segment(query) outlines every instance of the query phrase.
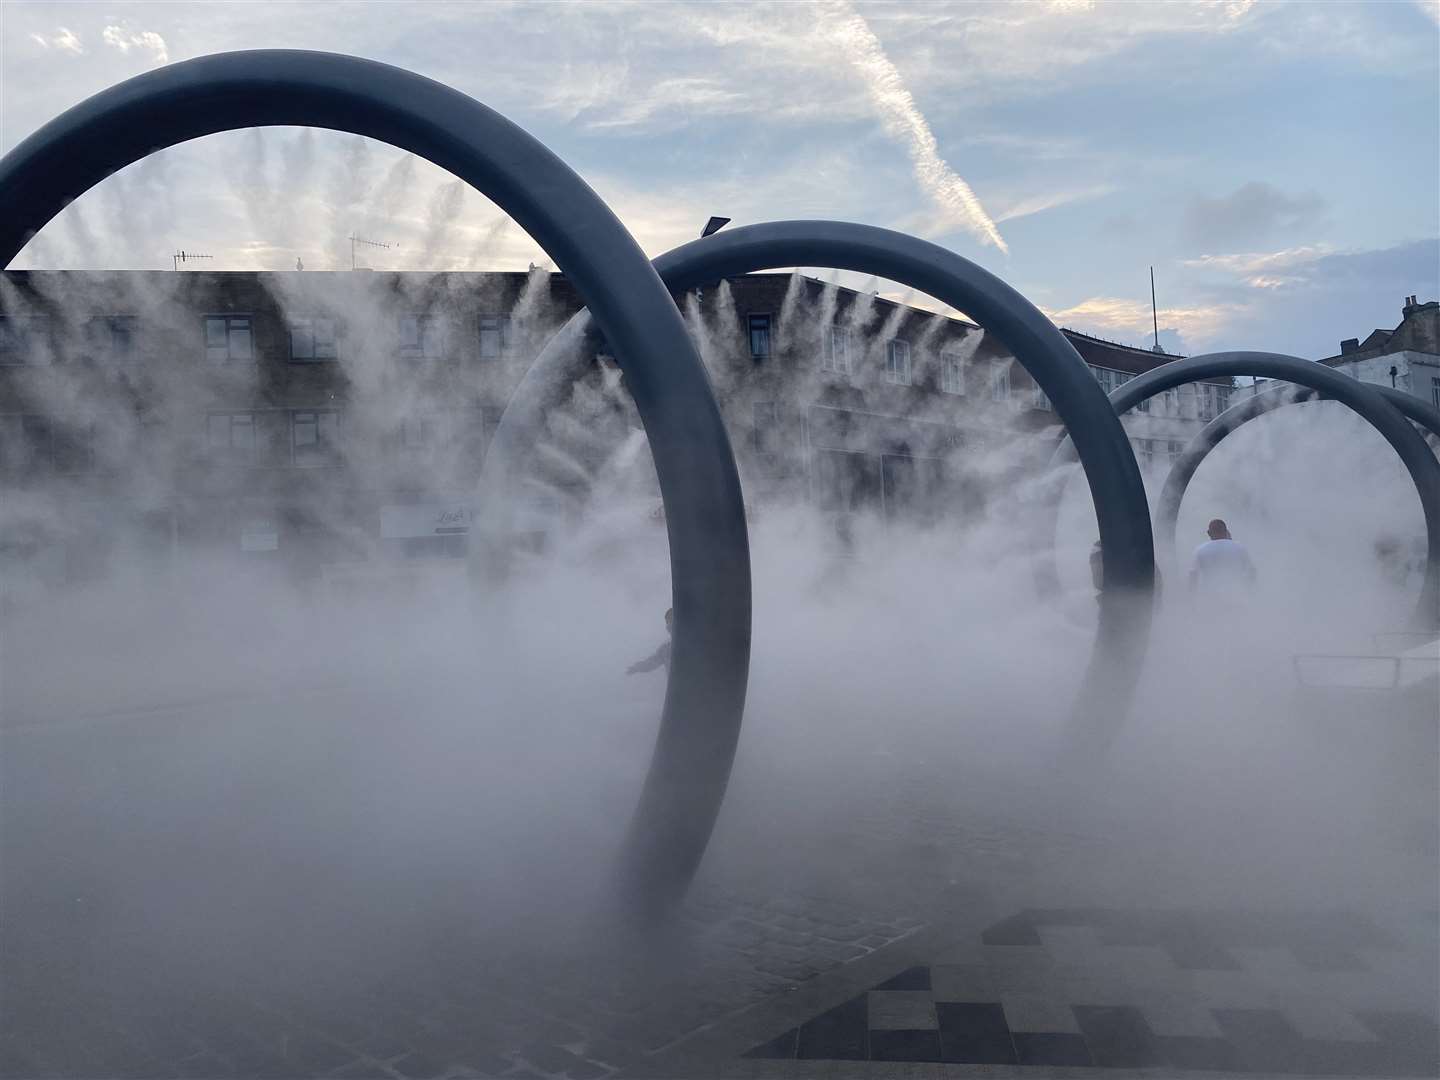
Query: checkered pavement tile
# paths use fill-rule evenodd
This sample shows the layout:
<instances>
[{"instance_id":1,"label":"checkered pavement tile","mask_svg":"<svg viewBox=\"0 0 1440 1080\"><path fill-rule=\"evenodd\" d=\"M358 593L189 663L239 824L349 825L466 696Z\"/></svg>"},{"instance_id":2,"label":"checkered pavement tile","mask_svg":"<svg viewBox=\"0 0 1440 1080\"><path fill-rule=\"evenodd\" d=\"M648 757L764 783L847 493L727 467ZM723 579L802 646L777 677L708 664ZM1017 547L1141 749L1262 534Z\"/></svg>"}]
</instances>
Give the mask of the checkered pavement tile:
<instances>
[{"instance_id":1,"label":"checkered pavement tile","mask_svg":"<svg viewBox=\"0 0 1440 1080\"><path fill-rule=\"evenodd\" d=\"M1395 940L1362 919L1343 913L1166 912L1075 909L1021 912L987 929L978 942L958 942L937 952L948 961L909 969L748 1053L755 1058L805 1058L1181 1070L1417 1076L1440 1076L1440 1033L1424 969L1434 957L1407 955Z\"/></svg>"}]
</instances>

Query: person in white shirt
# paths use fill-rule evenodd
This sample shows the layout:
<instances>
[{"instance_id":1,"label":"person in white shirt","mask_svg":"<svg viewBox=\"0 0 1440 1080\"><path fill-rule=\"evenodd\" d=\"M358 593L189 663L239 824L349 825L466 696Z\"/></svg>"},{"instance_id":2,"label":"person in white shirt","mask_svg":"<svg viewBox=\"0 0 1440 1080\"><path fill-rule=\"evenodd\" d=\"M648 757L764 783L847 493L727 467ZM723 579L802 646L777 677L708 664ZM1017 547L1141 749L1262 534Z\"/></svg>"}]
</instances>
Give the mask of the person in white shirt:
<instances>
[{"instance_id":1,"label":"person in white shirt","mask_svg":"<svg viewBox=\"0 0 1440 1080\"><path fill-rule=\"evenodd\" d=\"M1191 592L1215 599L1239 599L1253 589L1257 576L1256 569L1245 547L1233 539L1224 519L1212 519L1207 528L1209 540L1195 549L1189 576Z\"/></svg>"}]
</instances>

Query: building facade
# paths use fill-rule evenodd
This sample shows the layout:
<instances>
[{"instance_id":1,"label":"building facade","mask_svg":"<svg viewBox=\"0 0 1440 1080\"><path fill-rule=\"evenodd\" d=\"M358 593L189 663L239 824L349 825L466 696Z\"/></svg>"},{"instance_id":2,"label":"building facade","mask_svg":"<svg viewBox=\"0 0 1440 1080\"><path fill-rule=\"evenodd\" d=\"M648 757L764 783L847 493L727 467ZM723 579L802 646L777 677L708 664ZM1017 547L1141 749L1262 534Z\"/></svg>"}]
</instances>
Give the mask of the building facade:
<instances>
[{"instance_id":1,"label":"building facade","mask_svg":"<svg viewBox=\"0 0 1440 1080\"><path fill-rule=\"evenodd\" d=\"M1420 303L1416 295L1405 299L1400 323L1392 330L1375 329L1363 340L1354 338L1341 341L1341 352L1320 361L1361 381L1394 388L1423 399L1440 409L1440 301Z\"/></svg>"},{"instance_id":2,"label":"building facade","mask_svg":"<svg viewBox=\"0 0 1440 1080\"><path fill-rule=\"evenodd\" d=\"M224 551L304 580L428 558L459 558L466 547L472 491L488 439L518 381L545 341L582 305L565 277L534 269L530 273L230 272L6 272L0 279L0 557L7 583L83 582L124 565L155 565L195 552ZM1060 433L1050 404L1001 343L972 323L792 274L755 274L723 281L678 298L728 422L749 503L801 500L842 522L867 511L916 521L980 507L998 475L967 466L993 448L1014 449L1019 466L1041 461ZM603 340L577 360L587 372L538 438L528 488L550 509L579 514L604 471L635 457L640 424ZM1167 393L1125 419L1142 464L1162 464L1228 403L1228 380ZM1065 331L1106 390L1175 357Z\"/></svg>"}]
</instances>

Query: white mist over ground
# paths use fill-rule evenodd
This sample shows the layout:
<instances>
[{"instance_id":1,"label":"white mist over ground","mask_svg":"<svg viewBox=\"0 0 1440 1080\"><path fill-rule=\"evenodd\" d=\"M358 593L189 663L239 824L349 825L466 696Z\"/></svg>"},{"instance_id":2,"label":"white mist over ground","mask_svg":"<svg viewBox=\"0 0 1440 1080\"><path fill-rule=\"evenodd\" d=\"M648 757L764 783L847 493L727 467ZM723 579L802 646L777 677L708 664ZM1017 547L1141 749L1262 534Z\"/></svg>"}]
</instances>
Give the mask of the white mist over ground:
<instances>
[{"instance_id":1,"label":"white mist over ground","mask_svg":"<svg viewBox=\"0 0 1440 1080\"><path fill-rule=\"evenodd\" d=\"M136 960L197 979L236 968L304 981L383 964L419 941L469 940L555 950L602 893L655 736L664 676L623 674L661 641L669 590L665 533L633 496L586 525L474 612L458 567L410 595L364 598L300 592L218 561L189 564L166 576L73 592L7 614L3 642L5 888L12 927L83 925L87 962ZM825 522L802 510L761 512L754 526L755 628L751 692L734 778L706 873L772 881L775 892L838 880L897 895L941 881L1016 896L1149 906L1176 904L1396 907L1433 902L1434 852L1416 851L1406 837L1433 809L1434 758L1419 757L1406 721L1378 705L1338 722L1311 711L1297 691L1290 658L1298 651L1368 651L1369 634L1404 626L1416 582L1388 578L1373 556L1376 538L1418 534L1417 500L1386 446L1334 408L1288 408L1233 435L1199 471L1179 521L1185 548L1216 514L1253 550L1262 582L1247 610L1220 616L1197 610L1172 567L1132 715L1104 761L1066 761L1062 733L1091 645L1094 606L1085 561L1095 528L1079 490L1068 500L1059 535L1068 595L1059 605L1037 600L1019 514L1002 494L990 518L923 531L870 523L850 560L832 556Z\"/></svg>"}]
</instances>

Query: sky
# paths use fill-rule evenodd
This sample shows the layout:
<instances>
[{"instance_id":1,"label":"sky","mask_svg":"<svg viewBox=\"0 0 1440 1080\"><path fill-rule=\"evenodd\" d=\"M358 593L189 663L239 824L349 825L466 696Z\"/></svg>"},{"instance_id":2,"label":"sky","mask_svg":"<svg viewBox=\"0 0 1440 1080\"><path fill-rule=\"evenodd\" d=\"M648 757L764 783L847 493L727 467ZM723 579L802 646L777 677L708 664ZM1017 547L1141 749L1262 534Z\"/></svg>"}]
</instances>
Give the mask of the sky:
<instances>
[{"instance_id":1,"label":"sky","mask_svg":"<svg viewBox=\"0 0 1440 1080\"><path fill-rule=\"evenodd\" d=\"M342 3L5 3L0 5L0 152L90 95L154 68L221 51L273 47L340 51L400 66L455 87L503 113L549 146L604 198L651 256L694 237L712 213L743 223L802 217L850 220L904 230L944 246L998 274L1063 326L1132 344L1152 345L1149 268L1154 266L1161 345L1174 352L1259 349L1317 358L1338 352L1340 340L1398 324L1404 297L1440 298L1440 1L1360 3L886 3ZM486 199L426 162L341 132L271 129L225 133L162 151L108 179L55 218L17 258L15 267L168 268L177 249L213 254L205 269L348 268L352 234L392 245L359 249L360 265L402 269L523 269L547 256ZM902 298L902 289L849 276L841 280Z\"/></svg>"}]
</instances>

